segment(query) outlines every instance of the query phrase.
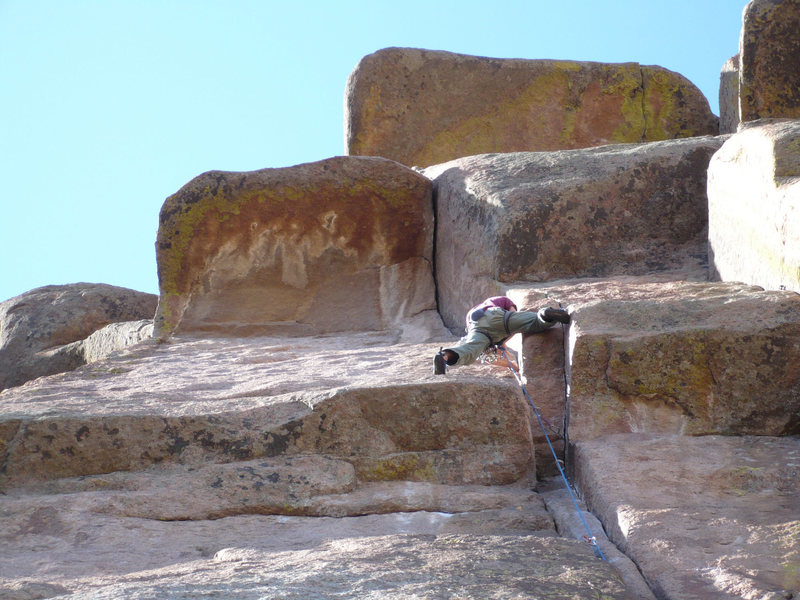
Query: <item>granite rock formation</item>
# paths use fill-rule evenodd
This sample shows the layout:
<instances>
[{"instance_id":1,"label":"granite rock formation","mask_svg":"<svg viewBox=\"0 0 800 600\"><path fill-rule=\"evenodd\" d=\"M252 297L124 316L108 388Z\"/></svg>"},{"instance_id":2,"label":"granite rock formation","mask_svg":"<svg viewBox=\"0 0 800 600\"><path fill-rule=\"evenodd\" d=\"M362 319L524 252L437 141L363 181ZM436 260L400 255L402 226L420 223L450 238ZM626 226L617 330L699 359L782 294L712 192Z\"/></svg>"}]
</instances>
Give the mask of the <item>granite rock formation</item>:
<instances>
[{"instance_id":1,"label":"granite rock formation","mask_svg":"<svg viewBox=\"0 0 800 600\"><path fill-rule=\"evenodd\" d=\"M172 337L165 343L150 341L83 368L1 393L0 453L3 457L0 503L0 560L6 566L0 580L1 594L122 594L128 597L196 596L211 588L221 595L249 597L365 596L399 597L446 588L477 599L490 590L514 590L521 598L537 593L635 599L623 577L639 577L629 561L624 573L597 558L585 542L557 536L554 522L540 495L531 490L534 465L524 401L509 376L490 367L474 366L455 381L429 374L428 345L397 344L376 332L301 338ZM435 573L418 561L432 553L438 556ZM467 563L486 566L470 576L456 566ZM344 560L351 567L321 568ZM391 363L378 358L391 352Z\"/></svg>"},{"instance_id":2,"label":"granite rock formation","mask_svg":"<svg viewBox=\"0 0 800 600\"><path fill-rule=\"evenodd\" d=\"M753 0L745 7L739 45L740 63L740 102L741 118L744 122L765 118L800 118L800 3L796 0Z\"/></svg>"},{"instance_id":3,"label":"granite rock formation","mask_svg":"<svg viewBox=\"0 0 800 600\"><path fill-rule=\"evenodd\" d=\"M110 365L102 362L86 367L80 374L47 380L35 387L10 390L2 396L3 422L0 431L0 448L4 455L0 482L6 488L57 479L145 469L153 465L191 464L319 455L346 461L360 481L425 481L447 485L468 484L499 485L525 481L534 468L526 406L512 380L441 382L424 376L429 370L425 346L392 346L392 337L362 336L312 338L190 340L136 347ZM391 352L392 361L380 360L380 356ZM36 403L43 394L49 401Z\"/></svg>"},{"instance_id":4,"label":"granite rock formation","mask_svg":"<svg viewBox=\"0 0 800 600\"><path fill-rule=\"evenodd\" d=\"M787 289L800 292L800 120L765 120L749 122L714 154L708 170L709 242L711 277L715 279L746 282L770 289Z\"/></svg>"},{"instance_id":5,"label":"granite rock formation","mask_svg":"<svg viewBox=\"0 0 800 600\"><path fill-rule=\"evenodd\" d=\"M703 437L630 435L614 435L577 443L577 481L594 513L598 515L611 538L638 564L658 598L710 600L740 598L796 598L800 586L800 437L707 436Z\"/></svg>"},{"instance_id":6,"label":"granite rock formation","mask_svg":"<svg viewBox=\"0 0 800 600\"><path fill-rule=\"evenodd\" d=\"M718 133L718 119L709 110L707 100L692 83L678 74L657 66L545 60L497 59L410 48L386 48L363 58L351 73L346 89L345 142L347 154L384 156L407 165L428 166L471 155L487 153L570 149L626 142L644 142L683 137L714 135Z\"/></svg>"},{"instance_id":7,"label":"granite rock formation","mask_svg":"<svg viewBox=\"0 0 800 600\"><path fill-rule=\"evenodd\" d=\"M567 392L562 398L563 413L551 415L554 420L566 420L570 444L612 433L657 433L673 435L798 435L800 429L800 295L786 291L769 291L736 283L691 282L629 277L610 280L573 280L533 287L521 285L507 292L521 307L557 303L569 306L573 319L566 342ZM542 369L534 369L530 374L535 378Z\"/></svg>"},{"instance_id":8,"label":"granite rock formation","mask_svg":"<svg viewBox=\"0 0 800 600\"><path fill-rule=\"evenodd\" d=\"M416 172L388 159L348 157L250 173L207 173L164 202L158 241L160 285L159 335L85 366L0 391L0 598L393 598L426 597L601 598L627 600L784 600L800 597L800 298L796 292L707 280L705 172L712 154L711 251L718 277L730 278L719 241L727 235L752 254L751 241L719 215L730 210L767 224L763 242L789 265L798 228L794 227L797 121L769 121L732 135L568 151L472 156ZM456 329L469 305L498 291L510 295L521 309L562 304L572 315L572 323L512 340L536 416L508 368L479 363L433 376L429 360L438 347L454 340L436 312ZM118 325L58 347L85 355L109 351L93 337L131 339L150 324ZM779 16L796 1L752 3L745 15ZM548 478L564 466L586 504L558 480ZM772 24L760 22L749 31L772 32ZM739 202L747 194L763 199L758 205Z\"/></svg>"},{"instance_id":9,"label":"granite rock formation","mask_svg":"<svg viewBox=\"0 0 800 600\"><path fill-rule=\"evenodd\" d=\"M47 286L35 289L0 303L0 389L16 386L38 377L71 370L98 356L97 351L87 357L82 341L98 330L112 323L153 318L157 302L155 295L103 284L78 283L69 285ZM114 348L123 347L119 342Z\"/></svg>"},{"instance_id":10,"label":"granite rock formation","mask_svg":"<svg viewBox=\"0 0 800 600\"><path fill-rule=\"evenodd\" d=\"M347 331L402 329L400 334L422 340L439 333L441 325L435 310L432 266L432 239L431 183L425 177L395 162L381 158L339 157L292 167L241 173L211 172L199 176L166 200L161 210L157 246L160 299L156 320L156 334L163 337L178 332L236 335L292 332L301 335Z\"/></svg>"},{"instance_id":11,"label":"granite rock formation","mask_svg":"<svg viewBox=\"0 0 800 600\"><path fill-rule=\"evenodd\" d=\"M440 311L447 327L459 327L473 300L493 295L504 285L517 281L540 282L565 278L644 274L663 271L679 271L688 278L705 278L707 235L706 172L710 158L723 144L723 137L703 137L644 144L615 145L572 151L484 155L464 158L428 168L423 172L434 180L437 199L437 277Z\"/></svg>"}]
</instances>

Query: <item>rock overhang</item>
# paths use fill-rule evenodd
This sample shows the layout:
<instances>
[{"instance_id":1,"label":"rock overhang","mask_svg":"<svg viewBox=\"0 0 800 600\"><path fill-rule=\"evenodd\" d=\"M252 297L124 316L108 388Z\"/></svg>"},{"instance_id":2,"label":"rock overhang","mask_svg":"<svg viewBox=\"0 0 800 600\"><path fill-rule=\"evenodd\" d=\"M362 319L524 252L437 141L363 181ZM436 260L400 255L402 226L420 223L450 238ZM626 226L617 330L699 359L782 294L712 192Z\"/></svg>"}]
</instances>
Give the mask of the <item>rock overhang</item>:
<instances>
[{"instance_id":1,"label":"rock overhang","mask_svg":"<svg viewBox=\"0 0 800 600\"><path fill-rule=\"evenodd\" d=\"M432 268L433 221L430 180L391 160L373 157L336 157L313 163L244 173L211 172L201 175L165 201L161 212L157 246L160 298L156 321L157 335L166 336L176 332L194 332L212 335L305 334L409 328L437 332Z\"/></svg>"}]
</instances>

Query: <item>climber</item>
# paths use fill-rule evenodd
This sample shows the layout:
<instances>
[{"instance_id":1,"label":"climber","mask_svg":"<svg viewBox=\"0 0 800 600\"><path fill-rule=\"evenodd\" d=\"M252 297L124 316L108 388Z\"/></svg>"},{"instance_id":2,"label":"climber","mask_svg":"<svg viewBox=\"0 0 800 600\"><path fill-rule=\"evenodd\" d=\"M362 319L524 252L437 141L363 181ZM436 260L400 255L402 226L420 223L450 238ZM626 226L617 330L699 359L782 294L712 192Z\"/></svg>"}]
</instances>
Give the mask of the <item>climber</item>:
<instances>
[{"instance_id":1,"label":"climber","mask_svg":"<svg viewBox=\"0 0 800 600\"><path fill-rule=\"evenodd\" d=\"M502 345L515 333L537 333L545 330L558 323L570 323L569 313L565 309L545 307L536 312L530 311L518 311L512 300L505 296L490 297L468 311L466 318L467 331L465 336L456 344L450 348L440 349L433 359L433 374L445 374L446 365L467 365L476 361L480 355L490 347Z\"/></svg>"}]
</instances>

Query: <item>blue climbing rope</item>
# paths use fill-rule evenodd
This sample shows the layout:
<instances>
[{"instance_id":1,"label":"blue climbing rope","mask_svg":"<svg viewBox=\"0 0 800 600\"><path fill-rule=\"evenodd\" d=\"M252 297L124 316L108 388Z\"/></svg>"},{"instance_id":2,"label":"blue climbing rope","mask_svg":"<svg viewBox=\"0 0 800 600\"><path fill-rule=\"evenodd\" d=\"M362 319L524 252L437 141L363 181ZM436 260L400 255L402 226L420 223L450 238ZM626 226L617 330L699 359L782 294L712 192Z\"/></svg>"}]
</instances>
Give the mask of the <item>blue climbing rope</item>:
<instances>
[{"instance_id":1,"label":"blue climbing rope","mask_svg":"<svg viewBox=\"0 0 800 600\"><path fill-rule=\"evenodd\" d=\"M499 346L505 360L522 390L527 400L534 412L541 428L554 459L556 465L578 515L588 535L585 539L591 543L598 556L607 562L607 560L597 543L595 536L593 536L586 520L583 515L564 471L560 463L546 430L543 418L540 414L529 394L518 372L509 359L503 346Z\"/></svg>"}]
</instances>

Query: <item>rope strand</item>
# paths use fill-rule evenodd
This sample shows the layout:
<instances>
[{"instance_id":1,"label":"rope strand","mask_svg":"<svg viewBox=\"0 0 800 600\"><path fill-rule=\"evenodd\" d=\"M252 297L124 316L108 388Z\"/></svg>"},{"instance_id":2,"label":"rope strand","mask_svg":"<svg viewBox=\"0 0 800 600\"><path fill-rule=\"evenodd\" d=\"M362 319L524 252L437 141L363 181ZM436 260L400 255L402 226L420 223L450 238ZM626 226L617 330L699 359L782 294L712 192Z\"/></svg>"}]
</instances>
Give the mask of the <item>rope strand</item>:
<instances>
[{"instance_id":1,"label":"rope strand","mask_svg":"<svg viewBox=\"0 0 800 600\"><path fill-rule=\"evenodd\" d=\"M607 563L607 559L599 547L596 540L591 531L586 520L583 515L563 469L560 463L554 448L547 433L543 419L531 398L519 374L512 364L508 359L505 348L500 346L502 354L514 376L520 386L538 421L554 459L557 467L574 506L581 521L588 534L585 539L593 545L596 552Z\"/></svg>"}]
</instances>

